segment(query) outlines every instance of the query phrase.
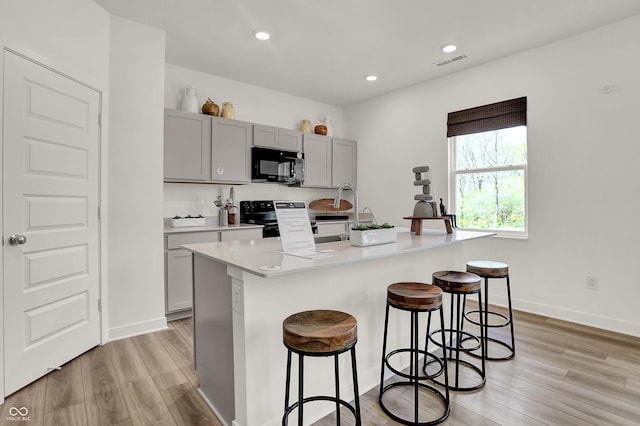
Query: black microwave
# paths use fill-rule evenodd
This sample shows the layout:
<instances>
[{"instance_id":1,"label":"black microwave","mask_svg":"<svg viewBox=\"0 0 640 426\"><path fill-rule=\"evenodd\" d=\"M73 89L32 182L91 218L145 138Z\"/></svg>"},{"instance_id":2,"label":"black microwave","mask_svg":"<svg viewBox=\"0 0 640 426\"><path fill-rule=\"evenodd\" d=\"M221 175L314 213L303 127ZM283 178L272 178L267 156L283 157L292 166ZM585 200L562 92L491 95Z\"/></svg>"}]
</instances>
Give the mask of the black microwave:
<instances>
[{"instance_id":1,"label":"black microwave","mask_svg":"<svg viewBox=\"0 0 640 426\"><path fill-rule=\"evenodd\" d=\"M257 147L252 147L252 182L277 182L292 185L301 184L304 180L304 156L302 152L286 151Z\"/></svg>"}]
</instances>

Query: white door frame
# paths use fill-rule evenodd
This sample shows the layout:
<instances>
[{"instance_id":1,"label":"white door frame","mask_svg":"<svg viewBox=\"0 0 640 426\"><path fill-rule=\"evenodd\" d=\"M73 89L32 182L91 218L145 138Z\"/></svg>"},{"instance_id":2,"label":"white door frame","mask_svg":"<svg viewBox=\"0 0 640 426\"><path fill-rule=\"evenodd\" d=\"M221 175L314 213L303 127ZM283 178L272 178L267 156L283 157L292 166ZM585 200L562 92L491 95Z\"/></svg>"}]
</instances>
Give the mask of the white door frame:
<instances>
[{"instance_id":1,"label":"white door frame","mask_svg":"<svg viewBox=\"0 0 640 426\"><path fill-rule=\"evenodd\" d=\"M44 64L6 46L0 46L2 49L0 53L0 129L4 128L4 112L2 99L4 99L4 52L10 52L27 60L75 82L98 92L99 96L99 112L101 119L99 124L98 145L98 201L101 213L99 220L98 240L99 254L99 272L98 276L99 294L101 305L99 316L100 324L100 333L99 340L101 345L108 342L108 304L106 284L106 268L104 267L107 263L106 226L107 220L106 216L107 206L105 197L107 180L104 172L106 168L106 148L104 143L106 133L104 123L104 92L73 77ZM4 277L3 262L0 260L0 404L4 404L5 398L4 385L5 379L4 360ZM0 196L0 228L2 232L2 248L4 256L5 242L5 235L3 211L3 197ZM0 149L0 188L3 188L3 174L2 170L3 160L3 149ZM0 130L0 148L4 148L4 133Z\"/></svg>"}]
</instances>

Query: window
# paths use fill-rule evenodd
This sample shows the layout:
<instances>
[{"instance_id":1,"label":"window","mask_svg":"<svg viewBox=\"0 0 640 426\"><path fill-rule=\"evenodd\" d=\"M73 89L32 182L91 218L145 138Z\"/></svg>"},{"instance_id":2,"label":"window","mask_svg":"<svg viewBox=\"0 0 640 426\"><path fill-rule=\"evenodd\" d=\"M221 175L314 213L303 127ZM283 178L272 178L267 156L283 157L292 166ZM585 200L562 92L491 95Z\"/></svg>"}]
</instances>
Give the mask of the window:
<instances>
[{"instance_id":1,"label":"window","mask_svg":"<svg viewBox=\"0 0 640 426\"><path fill-rule=\"evenodd\" d=\"M448 136L450 152L450 208L456 215L458 228L496 231L499 235L526 236L527 230L527 201L526 197L527 167L526 97L516 99L450 113L448 119Z\"/></svg>"}]
</instances>

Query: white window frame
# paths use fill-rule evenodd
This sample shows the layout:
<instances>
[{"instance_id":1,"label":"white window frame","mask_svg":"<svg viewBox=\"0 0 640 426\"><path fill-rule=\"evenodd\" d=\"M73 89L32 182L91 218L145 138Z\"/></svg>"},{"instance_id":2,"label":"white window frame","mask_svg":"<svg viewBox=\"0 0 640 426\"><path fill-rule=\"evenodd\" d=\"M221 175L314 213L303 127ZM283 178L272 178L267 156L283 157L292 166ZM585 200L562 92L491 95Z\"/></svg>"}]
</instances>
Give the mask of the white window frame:
<instances>
[{"instance_id":1,"label":"white window frame","mask_svg":"<svg viewBox=\"0 0 640 426\"><path fill-rule=\"evenodd\" d=\"M518 231L495 228L459 228L465 230L487 232L495 232L498 237L527 239L529 227L528 192L528 155L526 164L503 166L491 168L483 168L456 170L457 161L456 136L448 137L449 176L448 191L450 207L449 213L453 214L457 211L456 204L457 200L456 195L456 175L501 171L505 171L522 170L524 174L524 212L525 216L524 231ZM527 152L529 142L527 133Z\"/></svg>"}]
</instances>

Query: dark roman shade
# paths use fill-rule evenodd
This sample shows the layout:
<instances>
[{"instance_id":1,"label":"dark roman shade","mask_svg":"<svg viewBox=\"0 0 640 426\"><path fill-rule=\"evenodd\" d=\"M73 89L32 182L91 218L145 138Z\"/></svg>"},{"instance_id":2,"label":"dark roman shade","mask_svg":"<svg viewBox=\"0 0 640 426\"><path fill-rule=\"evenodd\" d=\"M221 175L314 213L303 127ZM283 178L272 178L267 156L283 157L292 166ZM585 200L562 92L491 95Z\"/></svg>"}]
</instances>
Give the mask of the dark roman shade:
<instances>
[{"instance_id":1,"label":"dark roman shade","mask_svg":"<svg viewBox=\"0 0 640 426\"><path fill-rule=\"evenodd\" d=\"M449 137L495 130L519 126L527 124L526 116L527 104L527 97L521 97L514 99L490 104L450 113L448 114L447 129L447 137Z\"/></svg>"}]
</instances>

